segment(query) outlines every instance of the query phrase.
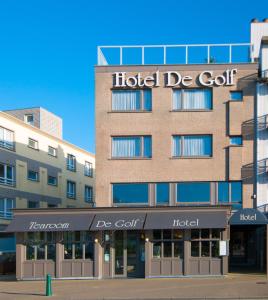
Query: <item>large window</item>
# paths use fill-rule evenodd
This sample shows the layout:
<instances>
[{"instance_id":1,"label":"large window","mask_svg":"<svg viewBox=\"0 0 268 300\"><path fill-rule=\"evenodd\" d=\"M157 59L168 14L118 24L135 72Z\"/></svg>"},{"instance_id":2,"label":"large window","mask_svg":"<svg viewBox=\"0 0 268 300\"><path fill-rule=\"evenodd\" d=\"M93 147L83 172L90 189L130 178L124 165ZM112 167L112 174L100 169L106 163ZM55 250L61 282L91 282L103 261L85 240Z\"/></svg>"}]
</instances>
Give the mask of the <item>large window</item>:
<instances>
[{"instance_id":1,"label":"large window","mask_svg":"<svg viewBox=\"0 0 268 300\"><path fill-rule=\"evenodd\" d=\"M176 135L174 136L173 137L173 149L172 153L173 157L208 157L212 156L212 136L210 135Z\"/></svg>"},{"instance_id":2,"label":"large window","mask_svg":"<svg viewBox=\"0 0 268 300\"><path fill-rule=\"evenodd\" d=\"M122 184L112 184L113 203L116 204L148 204L149 192L148 184L146 183L126 183Z\"/></svg>"},{"instance_id":3,"label":"large window","mask_svg":"<svg viewBox=\"0 0 268 300\"><path fill-rule=\"evenodd\" d=\"M56 255L55 233L53 232L27 232L29 233L25 233L26 255L26 260L51 260L55 261Z\"/></svg>"},{"instance_id":4,"label":"large window","mask_svg":"<svg viewBox=\"0 0 268 300\"><path fill-rule=\"evenodd\" d=\"M69 181L68 179L67 184L67 198L75 199L76 197L76 183L72 181Z\"/></svg>"},{"instance_id":5,"label":"large window","mask_svg":"<svg viewBox=\"0 0 268 300\"><path fill-rule=\"evenodd\" d=\"M57 186L58 181L57 178L57 177L49 175L48 174L48 179L47 183L48 185Z\"/></svg>"},{"instance_id":6,"label":"large window","mask_svg":"<svg viewBox=\"0 0 268 300\"><path fill-rule=\"evenodd\" d=\"M14 139L14 132L5 128L1 127L0 128L0 147L2 147L10 150L14 150L15 146Z\"/></svg>"},{"instance_id":7,"label":"large window","mask_svg":"<svg viewBox=\"0 0 268 300\"><path fill-rule=\"evenodd\" d=\"M152 154L152 152L151 147L152 149L151 140L151 136L129 136L127 137L112 137L112 157L115 158L151 158Z\"/></svg>"},{"instance_id":8,"label":"large window","mask_svg":"<svg viewBox=\"0 0 268 300\"><path fill-rule=\"evenodd\" d=\"M212 94L211 89L202 89L196 88L198 89L177 89L173 90L173 110L211 110L212 108Z\"/></svg>"},{"instance_id":9,"label":"large window","mask_svg":"<svg viewBox=\"0 0 268 300\"><path fill-rule=\"evenodd\" d=\"M209 203L210 201L210 182L185 182L183 183L177 183L177 185L176 192L177 190L176 200L177 202L188 203Z\"/></svg>"},{"instance_id":10,"label":"large window","mask_svg":"<svg viewBox=\"0 0 268 300\"><path fill-rule=\"evenodd\" d=\"M93 237L91 233L87 231L83 232L84 231L76 231L74 232L64 232L64 241L63 239L64 247L64 259L89 259L93 260L94 258L94 246Z\"/></svg>"},{"instance_id":11,"label":"large window","mask_svg":"<svg viewBox=\"0 0 268 300\"><path fill-rule=\"evenodd\" d=\"M90 162L86 161L85 163L84 170L84 175L89 177L93 177L93 164Z\"/></svg>"},{"instance_id":12,"label":"large window","mask_svg":"<svg viewBox=\"0 0 268 300\"><path fill-rule=\"evenodd\" d=\"M184 255L184 247L183 234L183 230L154 230L153 233L153 258L158 258L156 259L165 258L177 258L183 259Z\"/></svg>"},{"instance_id":13,"label":"large window","mask_svg":"<svg viewBox=\"0 0 268 300\"><path fill-rule=\"evenodd\" d=\"M0 184L9 185L14 185L15 183L14 167L9 165L0 163Z\"/></svg>"},{"instance_id":14,"label":"large window","mask_svg":"<svg viewBox=\"0 0 268 300\"><path fill-rule=\"evenodd\" d=\"M74 155L68 154L67 157L67 169L71 171L75 171L76 169L76 157Z\"/></svg>"},{"instance_id":15,"label":"large window","mask_svg":"<svg viewBox=\"0 0 268 300\"><path fill-rule=\"evenodd\" d=\"M85 186L85 202L90 203L94 202L93 201L93 187L91 186Z\"/></svg>"},{"instance_id":16,"label":"large window","mask_svg":"<svg viewBox=\"0 0 268 300\"><path fill-rule=\"evenodd\" d=\"M218 203L221 204L231 204L233 209L240 209L242 206L242 182L238 181L233 181L235 182L218 182Z\"/></svg>"},{"instance_id":17,"label":"large window","mask_svg":"<svg viewBox=\"0 0 268 300\"><path fill-rule=\"evenodd\" d=\"M151 111L152 109L152 95L151 90L147 89L143 90L116 90L112 91L112 110L115 111Z\"/></svg>"},{"instance_id":18,"label":"large window","mask_svg":"<svg viewBox=\"0 0 268 300\"><path fill-rule=\"evenodd\" d=\"M27 207L29 208L36 209L34 208L39 208L40 206L39 202L35 201L29 201L28 199L28 202Z\"/></svg>"},{"instance_id":19,"label":"large window","mask_svg":"<svg viewBox=\"0 0 268 300\"><path fill-rule=\"evenodd\" d=\"M169 183L156 183L155 185L156 203L158 205L165 205L169 204Z\"/></svg>"},{"instance_id":20,"label":"large window","mask_svg":"<svg viewBox=\"0 0 268 300\"><path fill-rule=\"evenodd\" d=\"M194 229L192 230L191 231L191 256L194 257L219 257L219 242L221 239L221 233L220 229Z\"/></svg>"},{"instance_id":21,"label":"large window","mask_svg":"<svg viewBox=\"0 0 268 300\"><path fill-rule=\"evenodd\" d=\"M6 198L0 198L0 218L7 219L12 219L12 209L13 209L15 205L15 201L14 199Z\"/></svg>"}]
</instances>

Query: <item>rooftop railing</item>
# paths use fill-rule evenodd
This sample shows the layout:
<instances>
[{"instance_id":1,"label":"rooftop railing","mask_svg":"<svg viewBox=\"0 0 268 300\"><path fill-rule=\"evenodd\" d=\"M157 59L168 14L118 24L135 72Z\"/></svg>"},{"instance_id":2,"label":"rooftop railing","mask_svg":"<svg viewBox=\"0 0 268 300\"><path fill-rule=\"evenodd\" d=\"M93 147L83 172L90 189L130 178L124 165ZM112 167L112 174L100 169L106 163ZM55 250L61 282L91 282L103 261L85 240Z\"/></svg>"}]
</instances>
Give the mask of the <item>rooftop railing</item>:
<instances>
[{"instance_id":1,"label":"rooftop railing","mask_svg":"<svg viewBox=\"0 0 268 300\"><path fill-rule=\"evenodd\" d=\"M251 59L253 48L250 43L233 43L231 44L201 44L179 45L136 45L132 46L128 45L124 46L99 46L97 52L97 61L99 66L108 65L154 65L158 64L162 65L173 64L209 64L220 63L224 64L229 63L249 63L254 61Z\"/></svg>"}]
</instances>

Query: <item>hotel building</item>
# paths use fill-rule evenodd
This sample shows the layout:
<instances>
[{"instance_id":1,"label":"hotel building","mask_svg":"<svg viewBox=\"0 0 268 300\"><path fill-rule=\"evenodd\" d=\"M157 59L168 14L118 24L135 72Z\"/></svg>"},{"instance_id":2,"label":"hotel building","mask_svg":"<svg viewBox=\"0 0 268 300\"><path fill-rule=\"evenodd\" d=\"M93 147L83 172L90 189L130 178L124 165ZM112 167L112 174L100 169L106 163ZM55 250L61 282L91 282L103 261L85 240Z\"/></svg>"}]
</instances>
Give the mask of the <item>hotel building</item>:
<instances>
[{"instance_id":1,"label":"hotel building","mask_svg":"<svg viewBox=\"0 0 268 300\"><path fill-rule=\"evenodd\" d=\"M15 243L14 234L9 234L5 233L5 229L12 219L12 209L15 208L31 210L38 208L94 207L94 183L95 156L80 148L67 142L62 139L62 119L42 108L31 108L29 109L22 109L0 112L0 259L0 273L8 273L12 271L13 258L15 251Z\"/></svg>"},{"instance_id":2,"label":"hotel building","mask_svg":"<svg viewBox=\"0 0 268 300\"><path fill-rule=\"evenodd\" d=\"M58 278L98 278L212 276L225 275L231 271L267 272L267 235L268 177L267 173L268 143L267 121L268 107L268 39L268 22L253 20L251 24L251 42L243 44L199 45L129 46L98 47L98 64L95 68L96 118L96 207L85 209L50 209L31 212L24 210L15 210L15 218L7 230L17 234L17 279L43 278L47 272Z\"/></svg>"}]
</instances>

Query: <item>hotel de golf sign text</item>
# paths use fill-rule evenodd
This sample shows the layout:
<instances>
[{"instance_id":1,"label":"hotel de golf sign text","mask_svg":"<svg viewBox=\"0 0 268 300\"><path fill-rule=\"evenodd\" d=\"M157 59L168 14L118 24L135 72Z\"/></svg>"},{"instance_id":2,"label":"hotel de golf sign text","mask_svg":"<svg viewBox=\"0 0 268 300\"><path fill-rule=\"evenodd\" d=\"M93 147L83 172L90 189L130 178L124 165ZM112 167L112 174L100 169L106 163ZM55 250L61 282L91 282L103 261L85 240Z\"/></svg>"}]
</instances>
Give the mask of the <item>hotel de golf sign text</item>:
<instances>
[{"instance_id":1,"label":"hotel de golf sign text","mask_svg":"<svg viewBox=\"0 0 268 300\"><path fill-rule=\"evenodd\" d=\"M142 76L140 72L136 75L128 76L126 72L118 72L114 73L114 87L120 88L123 87L129 87L133 88L138 87L147 87L151 88L160 86L160 72L158 71L153 74L154 75ZM195 79L199 85L204 86L230 86L234 85L234 75L237 73L237 69L227 69L221 74L215 76L213 71L206 70L201 72ZM178 72L174 71L170 71L163 73L164 79L164 87L175 87L179 86L188 87L192 85L194 81L194 77L187 75L182 75Z\"/></svg>"}]
</instances>

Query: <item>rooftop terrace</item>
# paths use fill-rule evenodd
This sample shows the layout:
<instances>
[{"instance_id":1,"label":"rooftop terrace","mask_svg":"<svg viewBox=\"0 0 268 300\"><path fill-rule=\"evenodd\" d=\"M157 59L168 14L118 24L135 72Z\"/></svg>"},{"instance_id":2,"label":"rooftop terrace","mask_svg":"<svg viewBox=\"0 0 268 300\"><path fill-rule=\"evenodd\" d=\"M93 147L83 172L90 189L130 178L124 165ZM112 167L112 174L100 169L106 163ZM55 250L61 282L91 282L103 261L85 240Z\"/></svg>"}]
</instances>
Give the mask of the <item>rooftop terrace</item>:
<instances>
[{"instance_id":1,"label":"rooftop terrace","mask_svg":"<svg viewBox=\"0 0 268 300\"><path fill-rule=\"evenodd\" d=\"M98 46L97 61L99 66L110 65L163 65L186 64L214 64L245 63L249 63L253 62L252 56L253 48L252 44L248 43L235 43L231 44L197 44L165 45L142 45L110 46Z\"/></svg>"}]
</instances>

